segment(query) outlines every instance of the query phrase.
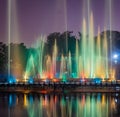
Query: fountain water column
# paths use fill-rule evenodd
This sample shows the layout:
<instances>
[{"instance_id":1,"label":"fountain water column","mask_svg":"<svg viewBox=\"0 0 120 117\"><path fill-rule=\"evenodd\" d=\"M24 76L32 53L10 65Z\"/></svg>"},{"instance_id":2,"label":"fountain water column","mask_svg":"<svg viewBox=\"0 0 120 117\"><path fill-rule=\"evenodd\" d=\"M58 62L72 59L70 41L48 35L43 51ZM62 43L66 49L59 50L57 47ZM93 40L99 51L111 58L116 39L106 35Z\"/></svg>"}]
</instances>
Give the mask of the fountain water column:
<instances>
[{"instance_id":1,"label":"fountain water column","mask_svg":"<svg viewBox=\"0 0 120 117\"><path fill-rule=\"evenodd\" d=\"M111 34L112 26L112 0L109 0L109 22L110 36L110 58L111 56L110 61L110 67L113 72L112 63L112 32Z\"/></svg>"},{"instance_id":2,"label":"fountain water column","mask_svg":"<svg viewBox=\"0 0 120 117\"><path fill-rule=\"evenodd\" d=\"M35 74L35 67L34 58L32 54L29 58L29 60L27 62L26 69L24 77L25 82L30 76L34 76Z\"/></svg>"},{"instance_id":3,"label":"fountain water column","mask_svg":"<svg viewBox=\"0 0 120 117\"><path fill-rule=\"evenodd\" d=\"M68 29L67 26L68 28L67 23L67 0L63 0L64 2L63 6L64 8L64 19L65 27L65 31L69 30ZM65 37L66 35L66 42L65 40L66 46L66 55L68 52L68 36L67 31Z\"/></svg>"},{"instance_id":4,"label":"fountain water column","mask_svg":"<svg viewBox=\"0 0 120 117\"><path fill-rule=\"evenodd\" d=\"M47 57L45 61L45 65L46 63L45 68L45 72L47 76L45 76L50 78L54 76L51 75L53 75L52 62L51 58L48 54Z\"/></svg>"},{"instance_id":5,"label":"fountain water column","mask_svg":"<svg viewBox=\"0 0 120 117\"><path fill-rule=\"evenodd\" d=\"M72 71L72 59L71 61L72 57L71 59L71 53L69 51L68 60L68 76L71 77Z\"/></svg>"},{"instance_id":6,"label":"fountain water column","mask_svg":"<svg viewBox=\"0 0 120 117\"><path fill-rule=\"evenodd\" d=\"M103 69L101 55L101 40L100 33L100 29L98 26L98 33L96 45L96 65L95 69L96 67L96 72L95 72L97 77L102 77L103 79L103 71L104 73ZM101 71L101 72L100 73L100 71Z\"/></svg>"},{"instance_id":7,"label":"fountain water column","mask_svg":"<svg viewBox=\"0 0 120 117\"><path fill-rule=\"evenodd\" d=\"M45 37L41 36L40 39L39 43L37 43L38 45L37 44L38 48L38 52L37 50L38 54L38 61L39 59L38 63L39 62L37 70L41 78L43 77L43 57L44 47L45 41L44 43Z\"/></svg>"},{"instance_id":8,"label":"fountain water column","mask_svg":"<svg viewBox=\"0 0 120 117\"><path fill-rule=\"evenodd\" d=\"M78 40L76 38L76 53L75 57L76 61L75 59L76 63L76 76L78 79L79 75L79 71L80 73L79 68L79 53L78 44Z\"/></svg>"},{"instance_id":9,"label":"fountain water column","mask_svg":"<svg viewBox=\"0 0 120 117\"><path fill-rule=\"evenodd\" d=\"M106 32L104 32L104 36L103 49L104 58L105 72L105 78L108 78L109 77L108 70L108 50L107 41L107 37Z\"/></svg>"},{"instance_id":10,"label":"fountain water column","mask_svg":"<svg viewBox=\"0 0 120 117\"><path fill-rule=\"evenodd\" d=\"M10 65L11 59L10 55L11 47L10 49L11 37L11 0L8 0L8 77L10 74L10 69L11 69Z\"/></svg>"},{"instance_id":11,"label":"fountain water column","mask_svg":"<svg viewBox=\"0 0 120 117\"><path fill-rule=\"evenodd\" d=\"M93 14L91 11L90 17L90 21L89 24L90 22L89 33L89 48L90 62L90 78L93 78L94 76L94 71L95 73L94 69L95 65L94 63L95 51L94 45L95 45L94 34L94 30L93 26L94 28L93 21L94 23L93 18Z\"/></svg>"},{"instance_id":12,"label":"fountain water column","mask_svg":"<svg viewBox=\"0 0 120 117\"><path fill-rule=\"evenodd\" d=\"M110 33L109 31L109 39L108 37L109 41L108 39L109 45L109 49L108 47L109 51L109 74L110 72L109 77L113 76L112 75L113 70L112 59L112 55L113 57L112 53L113 49L113 45L112 44L114 40L112 40L112 17L113 19L112 13L113 9L112 8L112 0L106 0L105 3L106 3L105 6L106 4L105 9L106 7L105 11L106 9L105 13L106 11L105 17L106 15L105 22L105 26L108 30L109 28Z\"/></svg>"},{"instance_id":13,"label":"fountain water column","mask_svg":"<svg viewBox=\"0 0 120 117\"><path fill-rule=\"evenodd\" d=\"M65 58L62 53L61 58L60 71L60 78L61 78L65 81L66 80L65 75L66 65Z\"/></svg>"},{"instance_id":14,"label":"fountain water column","mask_svg":"<svg viewBox=\"0 0 120 117\"><path fill-rule=\"evenodd\" d=\"M87 55L86 57L87 51L87 42L86 38L87 40L86 35L87 37L86 32L86 22L84 18L83 20L83 30L82 35L83 33L82 37L81 48L82 46L81 50L82 50L81 54L82 58L81 63L82 61L82 67L80 69L82 77L85 77L83 76L88 75L87 64L88 64Z\"/></svg>"},{"instance_id":15,"label":"fountain water column","mask_svg":"<svg viewBox=\"0 0 120 117\"><path fill-rule=\"evenodd\" d=\"M56 65L58 52L56 40L55 39L55 43L53 49L52 62L53 74L53 76L56 76Z\"/></svg>"}]
</instances>

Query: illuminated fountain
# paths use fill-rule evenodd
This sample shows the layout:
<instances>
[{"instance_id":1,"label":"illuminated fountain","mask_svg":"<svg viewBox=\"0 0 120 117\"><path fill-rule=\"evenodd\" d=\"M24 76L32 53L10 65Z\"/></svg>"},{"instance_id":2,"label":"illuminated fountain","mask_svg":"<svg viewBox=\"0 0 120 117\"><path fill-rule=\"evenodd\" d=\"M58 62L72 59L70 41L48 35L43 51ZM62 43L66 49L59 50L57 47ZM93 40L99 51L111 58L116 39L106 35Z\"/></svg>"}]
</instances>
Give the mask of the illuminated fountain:
<instances>
[{"instance_id":1,"label":"illuminated fountain","mask_svg":"<svg viewBox=\"0 0 120 117\"><path fill-rule=\"evenodd\" d=\"M111 69L109 64L110 62L110 60L108 58L108 45L106 32L104 32L104 36L101 38L100 34L100 30L98 27L98 35L96 39L94 37L94 26L93 15L91 12L90 18L89 34L87 37L87 30L86 32L87 27L86 26L86 22L84 18L83 21L83 28L82 37L81 41L80 41L76 39L76 46L75 55L71 55L71 53L69 52L65 55L62 53L58 54L57 39L55 40L53 48L52 55L44 54L44 48L45 46L44 37L42 37L39 39L43 41L37 41L37 45L34 50L30 52L30 55L27 64L25 74L25 79L29 78L31 76L34 78L46 79L58 78L62 78L63 80L67 80L67 78L111 78L110 73L109 73ZM59 62L58 59L58 58L60 58ZM59 69L59 70L57 69L58 67Z\"/></svg>"},{"instance_id":2,"label":"illuminated fountain","mask_svg":"<svg viewBox=\"0 0 120 117\"><path fill-rule=\"evenodd\" d=\"M55 40L54 45L52 49L52 55L45 52L45 37L40 37L36 43L33 49L30 50L29 55L26 66L25 71L23 76L25 81L26 80L32 77L32 78L45 79L59 78L65 80L69 78L109 78L114 77L115 73L115 70L113 70L111 60L107 59L109 58L108 56L109 50L107 36L106 32L104 32L104 36L102 38L100 35L100 28L98 28L98 34L96 39L94 36L94 19L92 11L88 16L89 22L88 21L89 26L87 26L87 23L85 18L83 18L82 29L82 36L81 40L76 40L75 54L74 55L69 51L68 50L67 35L66 38L66 54L65 56L63 51L63 53L58 53L59 48L58 47L57 39ZM14 37L11 37L12 28L11 23L11 0L8 0L8 74L11 74L11 50L10 46L11 40ZM111 44L111 39L110 42L110 54L111 52ZM19 52L16 51L16 53L19 57ZM20 64L21 60L19 60ZM110 73L113 71L114 73Z\"/></svg>"}]
</instances>

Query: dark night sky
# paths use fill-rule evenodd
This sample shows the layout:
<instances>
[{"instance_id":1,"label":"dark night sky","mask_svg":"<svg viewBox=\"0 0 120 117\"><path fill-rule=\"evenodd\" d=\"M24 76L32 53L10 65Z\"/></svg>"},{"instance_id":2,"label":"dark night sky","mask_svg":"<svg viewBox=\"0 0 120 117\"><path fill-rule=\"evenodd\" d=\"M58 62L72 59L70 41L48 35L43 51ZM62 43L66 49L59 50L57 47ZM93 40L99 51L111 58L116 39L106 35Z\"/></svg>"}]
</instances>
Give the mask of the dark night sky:
<instances>
[{"instance_id":1,"label":"dark night sky","mask_svg":"<svg viewBox=\"0 0 120 117\"><path fill-rule=\"evenodd\" d=\"M12 1L11 20L11 41L14 42L23 42L29 46L33 43L34 43L37 37L42 34L47 35L53 32L64 32L66 29L74 32L75 33L82 30L82 24L83 16L85 16L86 20L87 21L88 21L88 17L87 6L88 0L11 0ZM90 11L93 11L94 19L94 25L95 35L97 32L98 25L99 25L102 32L104 30L104 26L106 26L106 29L109 29L109 0L89 0L90 2ZM8 11L8 0L0 0L0 41L2 41L7 42L8 38L8 27ZM115 30L120 31L120 15L119 11L120 5L120 0L111 0L112 1L112 16L111 14L112 20L112 30ZM65 2L66 1L66 5Z\"/></svg>"}]
</instances>

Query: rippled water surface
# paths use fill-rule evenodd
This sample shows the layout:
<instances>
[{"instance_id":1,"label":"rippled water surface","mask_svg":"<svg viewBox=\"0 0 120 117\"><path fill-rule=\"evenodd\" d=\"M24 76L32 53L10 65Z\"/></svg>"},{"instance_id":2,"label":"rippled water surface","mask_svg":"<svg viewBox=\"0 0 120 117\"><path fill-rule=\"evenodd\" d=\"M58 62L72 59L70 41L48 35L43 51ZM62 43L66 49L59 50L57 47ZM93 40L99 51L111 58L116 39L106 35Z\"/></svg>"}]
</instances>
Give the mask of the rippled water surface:
<instances>
[{"instance_id":1,"label":"rippled water surface","mask_svg":"<svg viewBox=\"0 0 120 117\"><path fill-rule=\"evenodd\" d=\"M18 94L14 93L1 93L0 96L0 117L119 117L120 115L120 94L116 93L115 94L105 93L87 93L67 94L26 94L22 93Z\"/></svg>"}]
</instances>

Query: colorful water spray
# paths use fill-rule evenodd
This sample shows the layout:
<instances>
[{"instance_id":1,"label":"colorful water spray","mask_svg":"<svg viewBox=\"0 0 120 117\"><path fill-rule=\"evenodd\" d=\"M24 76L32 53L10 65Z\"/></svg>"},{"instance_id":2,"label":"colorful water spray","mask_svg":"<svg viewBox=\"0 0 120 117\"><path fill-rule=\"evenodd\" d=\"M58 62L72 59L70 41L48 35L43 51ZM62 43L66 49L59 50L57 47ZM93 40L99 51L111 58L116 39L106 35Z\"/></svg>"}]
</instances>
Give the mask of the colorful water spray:
<instances>
[{"instance_id":1,"label":"colorful water spray","mask_svg":"<svg viewBox=\"0 0 120 117\"><path fill-rule=\"evenodd\" d=\"M97 78L95 77L104 78L110 78L111 76L112 65L111 60L108 59L108 42L106 32L104 32L104 36L102 38L100 35L100 28L98 28L98 35L96 39L94 36L94 20L93 13L89 11L88 12L88 19L90 20L87 23L84 17L83 19L82 28L82 37L80 41L76 39L76 42L75 53L73 56L69 50L68 52L68 38L66 34L66 52L65 56L63 51L63 53L58 53L58 46L57 39L55 40L53 48L52 55L49 54L45 52L45 37L41 36L39 40L37 42L34 48L30 51L26 66L24 76L23 76L25 80L30 78L30 77L43 79L50 78L50 79L55 78L60 78L64 80L68 78ZM10 45L11 40L11 0L8 0L8 42ZM10 74L10 46L8 48L8 74ZM112 43L110 39L110 53L112 49ZM88 2L88 10L90 10L89 1ZM111 16L110 17L110 30L111 28ZM110 9L110 13L111 15L111 10Z\"/></svg>"},{"instance_id":2,"label":"colorful water spray","mask_svg":"<svg viewBox=\"0 0 120 117\"><path fill-rule=\"evenodd\" d=\"M32 52L30 54L26 68L25 74L25 78L28 77L28 78L31 76L35 78L38 78L38 74L39 74L39 78L61 78L64 80L66 80L68 78L109 78L112 77L109 75L110 69L111 69L109 64L110 64L108 57L108 48L107 37L106 32L105 32L103 37L100 36L100 30L98 27L98 35L96 39L94 37L94 25L93 16L92 12L90 16L90 20L89 35L87 36L86 28L87 30L85 18L84 20L83 18L83 35L81 41L81 42L76 39L76 44L75 55L73 55L69 52L65 55L62 53L58 53L57 40L58 39L55 40L52 53L52 56L48 55L49 54L44 54L44 47L45 43L46 42L42 41L37 42L37 44L36 49ZM42 36L40 40L44 40L44 38ZM57 59L60 58L60 60Z\"/></svg>"}]
</instances>

